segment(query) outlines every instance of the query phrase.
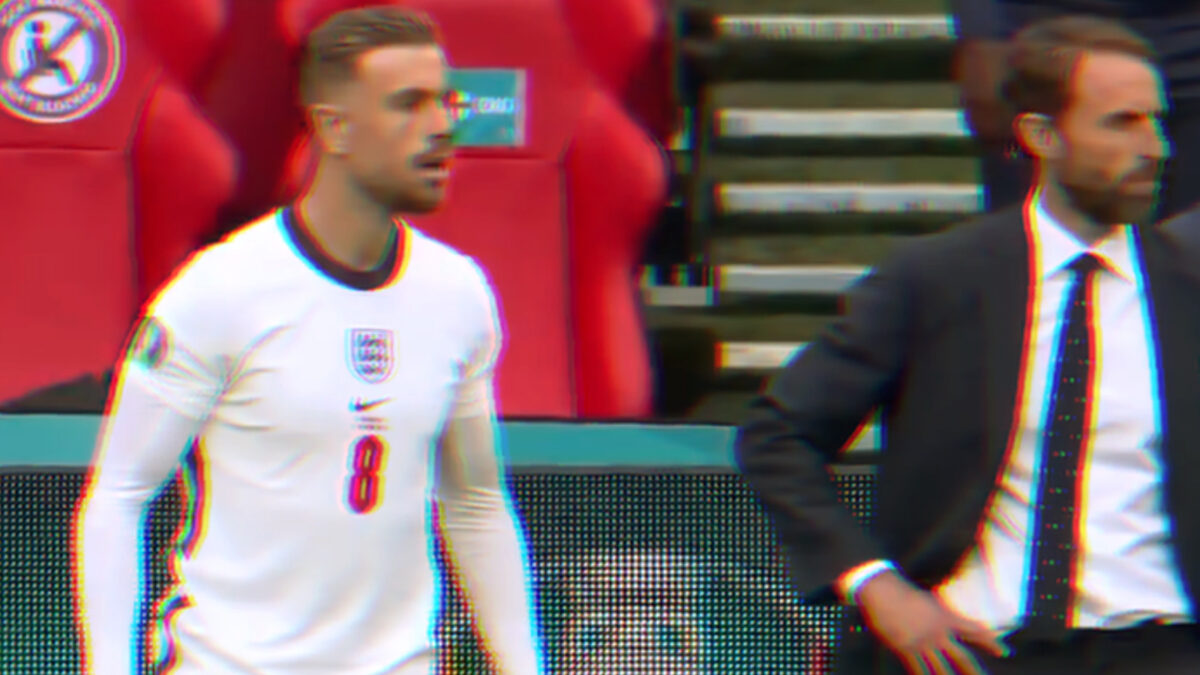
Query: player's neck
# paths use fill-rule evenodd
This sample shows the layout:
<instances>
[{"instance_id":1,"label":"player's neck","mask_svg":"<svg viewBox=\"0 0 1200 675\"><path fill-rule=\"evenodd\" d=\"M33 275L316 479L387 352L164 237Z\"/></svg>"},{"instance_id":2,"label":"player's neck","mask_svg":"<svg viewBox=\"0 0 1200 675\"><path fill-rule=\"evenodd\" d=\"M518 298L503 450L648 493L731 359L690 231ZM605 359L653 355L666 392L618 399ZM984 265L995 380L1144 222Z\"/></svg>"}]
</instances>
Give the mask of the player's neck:
<instances>
[{"instance_id":1,"label":"player's neck","mask_svg":"<svg viewBox=\"0 0 1200 675\"><path fill-rule=\"evenodd\" d=\"M376 268L387 254L387 248L395 226L392 214L350 186L348 182L334 177L326 166L322 166L317 172L308 190L297 202L296 206L311 235L328 255L340 263L354 270L364 271Z\"/></svg>"}]
</instances>

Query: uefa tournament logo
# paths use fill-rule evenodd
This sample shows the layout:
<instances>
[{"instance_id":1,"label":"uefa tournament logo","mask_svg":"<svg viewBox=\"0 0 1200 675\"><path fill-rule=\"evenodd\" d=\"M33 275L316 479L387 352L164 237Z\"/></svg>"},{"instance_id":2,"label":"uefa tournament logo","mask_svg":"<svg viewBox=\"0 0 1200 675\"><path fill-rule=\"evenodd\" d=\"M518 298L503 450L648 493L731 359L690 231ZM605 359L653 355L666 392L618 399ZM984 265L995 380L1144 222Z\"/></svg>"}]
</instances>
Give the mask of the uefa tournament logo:
<instances>
[{"instance_id":1,"label":"uefa tournament logo","mask_svg":"<svg viewBox=\"0 0 1200 675\"><path fill-rule=\"evenodd\" d=\"M16 117L36 123L63 123L83 118L94 111L109 98L121 72L121 40L114 21L104 6L95 0L8 0L0 5L0 105Z\"/></svg>"},{"instance_id":2,"label":"uefa tournament logo","mask_svg":"<svg viewBox=\"0 0 1200 675\"><path fill-rule=\"evenodd\" d=\"M375 384L385 381L391 375L394 363L393 334L391 330L367 329L351 329L348 333L347 346L348 365L356 377L369 384Z\"/></svg>"},{"instance_id":3,"label":"uefa tournament logo","mask_svg":"<svg viewBox=\"0 0 1200 675\"><path fill-rule=\"evenodd\" d=\"M525 144L525 74L523 70L479 68L475 69L455 69L449 72L450 91L446 105L453 121L454 144L458 147L489 148L504 148L519 147Z\"/></svg>"}]
</instances>

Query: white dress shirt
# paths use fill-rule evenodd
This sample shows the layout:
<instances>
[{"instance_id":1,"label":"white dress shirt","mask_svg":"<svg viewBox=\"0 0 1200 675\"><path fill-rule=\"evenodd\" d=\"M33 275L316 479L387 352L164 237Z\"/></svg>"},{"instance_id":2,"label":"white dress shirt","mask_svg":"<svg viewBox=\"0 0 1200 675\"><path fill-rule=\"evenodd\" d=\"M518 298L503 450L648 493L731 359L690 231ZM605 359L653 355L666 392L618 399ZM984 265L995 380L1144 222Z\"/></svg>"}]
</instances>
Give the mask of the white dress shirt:
<instances>
[{"instance_id":1,"label":"white dress shirt","mask_svg":"<svg viewBox=\"0 0 1200 675\"><path fill-rule=\"evenodd\" d=\"M1154 330L1146 299L1147 288L1133 226L1121 226L1089 250L1104 263L1092 280L1096 305L1090 308L1097 360L1092 393L1094 427L1087 436L1079 496L1079 549L1073 579L1076 596L1067 622L1074 628L1124 628L1148 619L1191 621L1194 612L1186 595L1170 543L1171 525L1162 505L1161 412L1157 397L1159 382ZM1038 472L1052 371L1071 279L1067 264L1090 249L1053 219L1037 199L1027 220L1026 231L1036 271L1031 295L1033 323L1021 375L1024 385L1017 431L998 485L989 502L976 544L952 575L936 591L946 605L1005 634L1017 628L1025 612Z\"/></svg>"}]
</instances>

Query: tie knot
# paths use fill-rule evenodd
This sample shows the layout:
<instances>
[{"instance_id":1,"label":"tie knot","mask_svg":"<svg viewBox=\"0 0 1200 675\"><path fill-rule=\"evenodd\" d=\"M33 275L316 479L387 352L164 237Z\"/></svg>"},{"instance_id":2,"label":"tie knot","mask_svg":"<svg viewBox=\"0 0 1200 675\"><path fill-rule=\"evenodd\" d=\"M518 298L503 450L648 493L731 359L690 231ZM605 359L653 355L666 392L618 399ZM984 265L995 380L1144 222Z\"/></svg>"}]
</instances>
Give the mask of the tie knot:
<instances>
[{"instance_id":1,"label":"tie knot","mask_svg":"<svg viewBox=\"0 0 1200 675\"><path fill-rule=\"evenodd\" d=\"M1068 266L1069 269L1076 273L1078 277L1085 278L1103 267L1103 263L1096 255L1089 253L1079 255Z\"/></svg>"}]
</instances>

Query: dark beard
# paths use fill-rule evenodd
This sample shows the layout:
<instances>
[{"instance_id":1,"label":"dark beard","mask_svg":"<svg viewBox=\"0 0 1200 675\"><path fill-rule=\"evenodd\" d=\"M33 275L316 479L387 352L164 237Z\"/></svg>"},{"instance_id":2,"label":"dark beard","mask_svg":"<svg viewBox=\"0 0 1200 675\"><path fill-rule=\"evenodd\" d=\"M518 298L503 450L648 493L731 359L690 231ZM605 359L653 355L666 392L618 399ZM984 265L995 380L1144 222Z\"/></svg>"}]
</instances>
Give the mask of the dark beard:
<instances>
[{"instance_id":1,"label":"dark beard","mask_svg":"<svg viewBox=\"0 0 1200 675\"><path fill-rule=\"evenodd\" d=\"M372 182L363 182L359 185L371 198L374 202L384 207L391 215L421 215L433 212L440 206L440 200L431 200L420 194L415 190L404 190L391 186L379 185Z\"/></svg>"},{"instance_id":2,"label":"dark beard","mask_svg":"<svg viewBox=\"0 0 1200 675\"><path fill-rule=\"evenodd\" d=\"M1152 225L1156 216L1159 190L1148 196L1136 196L1122 192L1120 182L1101 188L1064 181L1061 185L1068 200L1075 209L1091 218L1096 223L1105 226L1111 226L1128 224L1138 226Z\"/></svg>"}]
</instances>

